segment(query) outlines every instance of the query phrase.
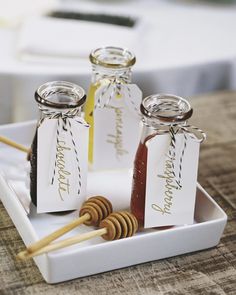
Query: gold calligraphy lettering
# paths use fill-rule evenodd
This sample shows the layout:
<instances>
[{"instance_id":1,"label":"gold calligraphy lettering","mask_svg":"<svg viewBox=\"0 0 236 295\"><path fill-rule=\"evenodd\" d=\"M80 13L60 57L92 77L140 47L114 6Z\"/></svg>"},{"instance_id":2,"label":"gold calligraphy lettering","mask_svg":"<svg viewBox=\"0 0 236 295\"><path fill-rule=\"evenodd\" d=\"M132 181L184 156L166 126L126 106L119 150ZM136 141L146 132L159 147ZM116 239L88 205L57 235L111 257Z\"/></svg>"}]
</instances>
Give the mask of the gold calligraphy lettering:
<instances>
[{"instance_id":1,"label":"gold calligraphy lettering","mask_svg":"<svg viewBox=\"0 0 236 295\"><path fill-rule=\"evenodd\" d=\"M72 174L71 173L65 169L65 151L69 151L71 150L70 148L66 146L66 142L61 140L58 140L57 145L56 165L56 166L58 169L58 184L59 182L58 191L59 195L62 201L63 200L64 201L63 193L65 193L66 192L69 196L70 190L70 184L68 176Z\"/></svg>"},{"instance_id":2,"label":"gold calligraphy lettering","mask_svg":"<svg viewBox=\"0 0 236 295\"><path fill-rule=\"evenodd\" d=\"M107 107L115 111L115 134L109 134L107 135L108 139L107 138L107 143L113 144L115 149L117 158L126 154L128 154L128 151L123 148L123 115L122 108L120 108L112 106L109 106Z\"/></svg>"},{"instance_id":3,"label":"gold calligraphy lettering","mask_svg":"<svg viewBox=\"0 0 236 295\"><path fill-rule=\"evenodd\" d=\"M157 176L165 180L165 181L164 204L162 209L158 204L152 204L151 208L158 212L162 213L162 215L167 214L171 214L171 208L173 204L173 198L174 190L176 190L181 189L181 188L174 184L175 180L174 167L174 163L175 159L174 155L167 154L166 156L167 158L165 162L165 166L164 175L159 175Z\"/></svg>"}]
</instances>

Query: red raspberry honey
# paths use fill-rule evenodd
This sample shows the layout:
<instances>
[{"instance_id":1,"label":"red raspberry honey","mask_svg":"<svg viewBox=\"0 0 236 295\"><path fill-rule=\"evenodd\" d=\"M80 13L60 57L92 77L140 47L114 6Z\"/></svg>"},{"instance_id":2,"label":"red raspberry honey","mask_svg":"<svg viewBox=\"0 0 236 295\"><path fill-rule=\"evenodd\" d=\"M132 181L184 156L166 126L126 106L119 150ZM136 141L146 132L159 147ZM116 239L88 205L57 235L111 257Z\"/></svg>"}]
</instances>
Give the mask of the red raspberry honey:
<instances>
[{"instance_id":1,"label":"red raspberry honey","mask_svg":"<svg viewBox=\"0 0 236 295\"><path fill-rule=\"evenodd\" d=\"M169 133L169 128L175 124L185 124L187 119L191 117L193 111L189 103L184 99L178 96L163 94L159 95L153 95L145 98L140 106L143 126L142 127L141 139L137 150L134 162L132 187L130 208L131 206L131 212L134 214L138 221L140 228L143 228L145 223L145 211L146 189L147 168L148 150L146 144L149 139L162 134Z\"/></svg>"}]
</instances>

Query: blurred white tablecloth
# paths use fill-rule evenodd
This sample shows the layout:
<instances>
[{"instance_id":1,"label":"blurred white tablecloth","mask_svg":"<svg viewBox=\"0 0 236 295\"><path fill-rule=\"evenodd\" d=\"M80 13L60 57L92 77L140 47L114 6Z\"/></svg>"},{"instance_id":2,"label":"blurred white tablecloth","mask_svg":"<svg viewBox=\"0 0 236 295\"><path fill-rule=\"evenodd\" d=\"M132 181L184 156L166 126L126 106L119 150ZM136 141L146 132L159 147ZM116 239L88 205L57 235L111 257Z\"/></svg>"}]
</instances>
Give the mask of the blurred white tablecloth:
<instances>
[{"instance_id":1,"label":"blurred white tablecloth","mask_svg":"<svg viewBox=\"0 0 236 295\"><path fill-rule=\"evenodd\" d=\"M236 5L230 5L226 6L194 1L138 0L134 1L111 1L107 2L93 1L65 1L67 6L98 12L105 12L124 15L139 16L143 25L143 33L139 34L139 41L136 45L135 51L137 58L137 62L133 70L133 79L142 89L145 95L160 92L172 93L186 97L196 94L221 89L236 89ZM88 59L75 59L68 61L61 59L53 60L23 61L18 57L17 47L18 35L16 30L0 27L0 123L36 118L37 109L34 99L34 92L37 87L46 81L55 80L66 80L77 83L87 89L89 84L91 69Z\"/></svg>"}]
</instances>

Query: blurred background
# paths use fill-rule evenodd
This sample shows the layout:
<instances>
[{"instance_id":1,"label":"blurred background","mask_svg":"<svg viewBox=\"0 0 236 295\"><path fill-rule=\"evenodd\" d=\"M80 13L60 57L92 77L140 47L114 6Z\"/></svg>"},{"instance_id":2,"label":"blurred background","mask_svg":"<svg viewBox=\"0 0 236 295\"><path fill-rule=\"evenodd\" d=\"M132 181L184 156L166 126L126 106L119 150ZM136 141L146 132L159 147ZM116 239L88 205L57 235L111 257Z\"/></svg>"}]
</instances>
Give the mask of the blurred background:
<instances>
[{"instance_id":1,"label":"blurred background","mask_svg":"<svg viewBox=\"0 0 236 295\"><path fill-rule=\"evenodd\" d=\"M95 48L107 45L125 47L133 51L138 60L133 68L133 81L139 85L145 95L162 92L175 94L189 98L197 94L201 94L223 89L236 90L236 0L211 0L207 1L187 0L96 0L42 0L38 1L22 0L0 0L0 124L27 120L37 118L37 108L34 99L34 92L44 82L56 80L66 80L79 84L87 90L90 82L91 68L88 58L90 51Z\"/></svg>"}]
</instances>

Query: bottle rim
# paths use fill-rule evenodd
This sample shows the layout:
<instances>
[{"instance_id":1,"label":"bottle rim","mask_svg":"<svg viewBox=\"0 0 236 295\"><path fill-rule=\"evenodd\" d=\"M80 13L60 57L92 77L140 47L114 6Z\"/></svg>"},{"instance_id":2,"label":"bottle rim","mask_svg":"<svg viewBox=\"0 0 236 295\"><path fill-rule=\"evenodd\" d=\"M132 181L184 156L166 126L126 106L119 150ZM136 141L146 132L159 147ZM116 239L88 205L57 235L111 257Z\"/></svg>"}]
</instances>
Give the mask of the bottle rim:
<instances>
[{"instance_id":1,"label":"bottle rim","mask_svg":"<svg viewBox=\"0 0 236 295\"><path fill-rule=\"evenodd\" d=\"M155 119L161 121L165 123L174 123L181 122L185 121L191 117L193 113L193 110L189 102L185 99L179 96L174 95L170 94L154 94L144 98L140 106L141 113L146 117L151 119ZM172 113L172 115L166 115L162 113L168 109L164 109L168 105L169 109ZM153 106L161 106L154 111L153 110Z\"/></svg>"},{"instance_id":2,"label":"bottle rim","mask_svg":"<svg viewBox=\"0 0 236 295\"><path fill-rule=\"evenodd\" d=\"M35 92L35 100L40 104L51 108L58 109L70 109L80 107L85 103L86 97L85 91L83 88L76 84L70 82L64 81L52 81L42 84ZM67 101L55 102L50 100L50 96L51 97L56 94L64 94L68 96L71 100L72 101Z\"/></svg>"},{"instance_id":3,"label":"bottle rim","mask_svg":"<svg viewBox=\"0 0 236 295\"><path fill-rule=\"evenodd\" d=\"M107 46L105 47L97 48L91 52L89 58L91 63L95 65L97 65L108 68L119 68L117 69L123 68L130 67L134 65L136 61L136 57L135 56L132 52L127 49L119 47Z\"/></svg>"}]
</instances>

